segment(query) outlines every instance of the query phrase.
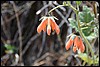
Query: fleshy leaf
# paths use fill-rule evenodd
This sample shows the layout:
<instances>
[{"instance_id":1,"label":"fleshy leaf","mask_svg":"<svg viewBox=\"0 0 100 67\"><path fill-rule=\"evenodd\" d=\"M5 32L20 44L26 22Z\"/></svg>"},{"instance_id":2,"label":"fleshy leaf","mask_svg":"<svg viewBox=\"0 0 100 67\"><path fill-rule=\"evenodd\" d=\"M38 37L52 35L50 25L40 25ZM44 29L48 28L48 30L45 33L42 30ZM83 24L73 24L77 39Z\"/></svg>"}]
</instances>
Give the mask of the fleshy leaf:
<instances>
[{"instance_id":1,"label":"fleshy leaf","mask_svg":"<svg viewBox=\"0 0 100 67\"><path fill-rule=\"evenodd\" d=\"M97 37L98 36L94 33L92 33L88 36L86 36L87 39L91 41Z\"/></svg>"},{"instance_id":2,"label":"fleshy leaf","mask_svg":"<svg viewBox=\"0 0 100 67\"><path fill-rule=\"evenodd\" d=\"M79 5L83 2L81 1L76 1L76 4Z\"/></svg>"},{"instance_id":3,"label":"fleshy leaf","mask_svg":"<svg viewBox=\"0 0 100 67\"><path fill-rule=\"evenodd\" d=\"M6 49L5 52L8 53L13 53L15 49L16 50L17 49L13 46L9 44L6 44L4 45Z\"/></svg>"},{"instance_id":4,"label":"fleshy leaf","mask_svg":"<svg viewBox=\"0 0 100 67\"><path fill-rule=\"evenodd\" d=\"M11 45L7 44L4 45L7 50L15 49L15 47Z\"/></svg>"},{"instance_id":5,"label":"fleshy leaf","mask_svg":"<svg viewBox=\"0 0 100 67\"><path fill-rule=\"evenodd\" d=\"M78 53L76 57L79 57L80 58L89 64L89 65L94 64L98 64L99 60L98 62L98 58L95 54L94 57L94 59L89 56L85 53L79 53L79 55Z\"/></svg>"},{"instance_id":6,"label":"fleshy leaf","mask_svg":"<svg viewBox=\"0 0 100 67\"><path fill-rule=\"evenodd\" d=\"M83 33L84 33L85 36L89 36L90 35L92 30L91 31L91 27L85 27L81 28Z\"/></svg>"},{"instance_id":7,"label":"fleshy leaf","mask_svg":"<svg viewBox=\"0 0 100 67\"><path fill-rule=\"evenodd\" d=\"M68 18L68 19L70 23L70 25L73 29L74 27L76 31L78 31L78 27L76 23L77 23L75 19L71 18Z\"/></svg>"},{"instance_id":8,"label":"fleshy leaf","mask_svg":"<svg viewBox=\"0 0 100 67\"><path fill-rule=\"evenodd\" d=\"M92 21L93 19L94 21L94 14L92 13L93 12L89 10L91 9L86 6L83 6L83 11L81 13L80 11L78 15L79 15L80 22L88 23Z\"/></svg>"}]
</instances>

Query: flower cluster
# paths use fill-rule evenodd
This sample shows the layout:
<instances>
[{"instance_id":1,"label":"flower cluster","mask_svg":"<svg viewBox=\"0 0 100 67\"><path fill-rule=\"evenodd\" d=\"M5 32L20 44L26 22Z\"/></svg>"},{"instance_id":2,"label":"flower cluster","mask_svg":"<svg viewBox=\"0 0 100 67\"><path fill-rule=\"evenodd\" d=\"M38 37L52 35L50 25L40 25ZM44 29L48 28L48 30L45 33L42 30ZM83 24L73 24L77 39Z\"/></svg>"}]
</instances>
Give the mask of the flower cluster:
<instances>
[{"instance_id":1,"label":"flower cluster","mask_svg":"<svg viewBox=\"0 0 100 67\"><path fill-rule=\"evenodd\" d=\"M82 52L86 51L85 50L85 47L82 41L81 37L76 36L73 38L74 37L70 37L70 38L66 44L65 48L66 48L67 51L74 43L73 50L75 53L77 49Z\"/></svg>"},{"instance_id":2,"label":"flower cluster","mask_svg":"<svg viewBox=\"0 0 100 67\"><path fill-rule=\"evenodd\" d=\"M46 29L47 26L47 33L49 36L51 32L51 28L54 32L54 29L58 35L60 32L59 26L57 25L55 21L53 16L49 16L49 17L46 16L41 19L43 19L39 26L37 28L37 32L39 33L43 30L45 33Z\"/></svg>"}]
</instances>

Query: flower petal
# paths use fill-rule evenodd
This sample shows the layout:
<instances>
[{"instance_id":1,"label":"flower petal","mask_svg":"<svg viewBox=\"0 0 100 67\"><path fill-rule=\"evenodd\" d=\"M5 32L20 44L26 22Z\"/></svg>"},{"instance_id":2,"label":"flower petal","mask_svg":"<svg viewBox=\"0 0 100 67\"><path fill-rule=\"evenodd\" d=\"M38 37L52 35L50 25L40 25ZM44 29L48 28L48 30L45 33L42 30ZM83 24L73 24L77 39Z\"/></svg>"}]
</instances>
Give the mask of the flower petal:
<instances>
[{"instance_id":1,"label":"flower petal","mask_svg":"<svg viewBox=\"0 0 100 67\"><path fill-rule=\"evenodd\" d=\"M51 21L52 26L51 24L52 27L52 30L56 29L55 30L58 35L60 32L59 26L58 26L53 18L50 19Z\"/></svg>"},{"instance_id":2,"label":"flower petal","mask_svg":"<svg viewBox=\"0 0 100 67\"><path fill-rule=\"evenodd\" d=\"M60 30L58 26L57 25L55 29L57 34L61 33L60 32Z\"/></svg>"},{"instance_id":3,"label":"flower petal","mask_svg":"<svg viewBox=\"0 0 100 67\"><path fill-rule=\"evenodd\" d=\"M73 52L76 52L77 48L77 47L74 46L73 48Z\"/></svg>"},{"instance_id":4,"label":"flower petal","mask_svg":"<svg viewBox=\"0 0 100 67\"><path fill-rule=\"evenodd\" d=\"M52 20L51 18L50 21L51 27L53 31L55 30L55 26L53 21Z\"/></svg>"},{"instance_id":5,"label":"flower petal","mask_svg":"<svg viewBox=\"0 0 100 67\"><path fill-rule=\"evenodd\" d=\"M75 46L79 48L80 46L80 40L78 36L76 36L74 40L74 46Z\"/></svg>"},{"instance_id":6,"label":"flower petal","mask_svg":"<svg viewBox=\"0 0 100 67\"><path fill-rule=\"evenodd\" d=\"M83 52L85 51L85 47L83 43L81 37L80 39L80 43L81 47L80 45L79 49L82 53Z\"/></svg>"},{"instance_id":7,"label":"flower petal","mask_svg":"<svg viewBox=\"0 0 100 67\"><path fill-rule=\"evenodd\" d=\"M66 44L65 48L66 48L67 51L73 44L73 41L71 37L70 38Z\"/></svg>"},{"instance_id":8,"label":"flower petal","mask_svg":"<svg viewBox=\"0 0 100 67\"><path fill-rule=\"evenodd\" d=\"M51 28L49 24L47 27L47 33L49 36L51 32Z\"/></svg>"},{"instance_id":9,"label":"flower petal","mask_svg":"<svg viewBox=\"0 0 100 67\"><path fill-rule=\"evenodd\" d=\"M48 19L46 18L45 17L37 28L37 32L39 33L43 30L45 29Z\"/></svg>"},{"instance_id":10,"label":"flower petal","mask_svg":"<svg viewBox=\"0 0 100 67\"><path fill-rule=\"evenodd\" d=\"M48 22L48 20L47 18L44 22L43 31L46 32L46 26Z\"/></svg>"},{"instance_id":11,"label":"flower petal","mask_svg":"<svg viewBox=\"0 0 100 67\"><path fill-rule=\"evenodd\" d=\"M83 52L85 51L85 47L83 43L79 49L82 53Z\"/></svg>"},{"instance_id":12,"label":"flower petal","mask_svg":"<svg viewBox=\"0 0 100 67\"><path fill-rule=\"evenodd\" d=\"M42 28L42 24L41 24L37 27L37 31L39 34L42 30L41 26Z\"/></svg>"},{"instance_id":13,"label":"flower petal","mask_svg":"<svg viewBox=\"0 0 100 67\"><path fill-rule=\"evenodd\" d=\"M46 32L46 25L43 29L44 32Z\"/></svg>"}]
</instances>

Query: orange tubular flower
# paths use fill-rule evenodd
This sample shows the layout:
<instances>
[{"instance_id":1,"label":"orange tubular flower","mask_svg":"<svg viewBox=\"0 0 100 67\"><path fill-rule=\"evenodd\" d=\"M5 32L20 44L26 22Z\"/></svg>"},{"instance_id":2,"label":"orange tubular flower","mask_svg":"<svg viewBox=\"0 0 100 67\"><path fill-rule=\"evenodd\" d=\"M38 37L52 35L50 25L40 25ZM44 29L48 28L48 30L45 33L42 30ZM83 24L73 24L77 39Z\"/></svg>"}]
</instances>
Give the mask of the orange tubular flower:
<instances>
[{"instance_id":1,"label":"orange tubular flower","mask_svg":"<svg viewBox=\"0 0 100 67\"><path fill-rule=\"evenodd\" d=\"M85 51L85 47L83 43L81 37L80 39L80 43L81 47L80 45L79 49L82 53L83 52Z\"/></svg>"},{"instance_id":2,"label":"orange tubular flower","mask_svg":"<svg viewBox=\"0 0 100 67\"><path fill-rule=\"evenodd\" d=\"M51 26L49 24L47 27L47 34L50 35L51 31Z\"/></svg>"},{"instance_id":3,"label":"orange tubular flower","mask_svg":"<svg viewBox=\"0 0 100 67\"><path fill-rule=\"evenodd\" d=\"M78 36L76 36L74 40L74 46L77 46L78 48L82 45L80 45L80 40Z\"/></svg>"},{"instance_id":4,"label":"orange tubular flower","mask_svg":"<svg viewBox=\"0 0 100 67\"><path fill-rule=\"evenodd\" d=\"M67 42L65 47L67 51L73 44L73 41L71 37L70 38L68 42Z\"/></svg>"},{"instance_id":5,"label":"orange tubular flower","mask_svg":"<svg viewBox=\"0 0 100 67\"><path fill-rule=\"evenodd\" d=\"M54 29L58 35L60 32L59 26L57 25L54 19L55 18L51 16L49 17L43 17L43 19L39 26L37 27L37 31L39 34L42 30L45 31L46 31L46 26L47 28L47 33L49 36L51 32L51 28L54 32Z\"/></svg>"},{"instance_id":6,"label":"orange tubular flower","mask_svg":"<svg viewBox=\"0 0 100 67\"><path fill-rule=\"evenodd\" d=\"M68 50L71 46L73 43L74 42L73 50L75 53L78 48L81 52L84 52L85 51L85 47L82 41L82 39L77 36L74 36L76 37L72 40L71 36L68 42L67 41L65 48L66 46L66 50Z\"/></svg>"},{"instance_id":7,"label":"orange tubular flower","mask_svg":"<svg viewBox=\"0 0 100 67\"><path fill-rule=\"evenodd\" d=\"M74 46L73 49L74 53L75 51L76 53L77 47Z\"/></svg>"}]
</instances>

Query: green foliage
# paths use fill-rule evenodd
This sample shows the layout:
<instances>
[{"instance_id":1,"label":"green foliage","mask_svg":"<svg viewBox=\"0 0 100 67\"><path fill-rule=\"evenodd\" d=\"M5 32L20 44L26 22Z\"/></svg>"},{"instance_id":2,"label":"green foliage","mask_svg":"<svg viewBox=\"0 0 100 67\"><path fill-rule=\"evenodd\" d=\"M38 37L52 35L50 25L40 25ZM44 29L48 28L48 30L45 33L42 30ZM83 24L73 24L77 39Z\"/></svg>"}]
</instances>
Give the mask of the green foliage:
<instances>
[{"instance_id":1,"label":"green foliage","mask_svg":"<svg viewBox=\"0 0 100 67\"><path fill-rule=\"evenodd\" d=\"M83 11L82 12L78 12L80 13L78 14L80 23L81 29L83 33L86 37L88 40L92 40L97 37L96 33L95 32L96 26L95 25L94 18L94 14L91 12L89 7L85 6L83 6ZM73 28L75 28L76 32L78 32L78 28L77 21L76 20L72 18L68 18L69 22L70 22L70 26ZM98 32L97 29L96 32ZM77 3L78 3L78 2L77 1Z\"/></svg>"},{"instance_id":2,"label":"green foliage","mask_svg":"<svg viewBox=\"0 0 100 67\"><path fill-rule=\"evenodd\" d=\"M83 2L81 1L76 1L76 4L79 5Z\"/></svg>"},{"instance_id":3,"label":"green foliage","mask_svg":"<svg viewBox=\"0 0 100 67\"><path fill-rule=\"evenodd\" d=\"M83 11L81 12L79 12L79 16L80 22L88 23L92 21L93 19L94 21L94 14L92 13L91 12L89 7L85 6L83 6Z\"/></svg>"},{"instance_id":4,"label":"green foliage","mask_svg":"<svg viewBox=\"0 0 100 67\"><path fill-rule=\"evenodd\" d=\"M15 53L13 52L17 49L15 47L9 44L6 44L4 45L7 50L4 51L7 53Z\"/></svg>"},{"instance_id":5,"label":"green foliage","mask_svg":"<svg viewBox=\"0 0 100 67\"><path fill-rule=\"evenodd\" d=\"M81 12L78 12L78 17L76 14L76 18L80 20L77 20L76 22L76 19L70 18L68 19L70 23L70 26L73 28L75 28L76 32L80 32L81 33L78 29L78 27L82 30L82 32L87 39L86 39L85 39L85 43L88 38L89 41L91 41L97 37L98 35L98 28L99 28L97 24L95 23L98 23L94 20L96 19L93 12L92 13L91 8L88 7L83 5L83 8ZM86 53L79 53L76 55L74 55L82 59L84 62L89 64L90 66L91 64L98 65L99 63L99 56L93 54L95 53L92 52L92 48L90 44L86 43L86 45L89 45L90 51L92 55L92 57L90 56ZM77 1L76 4L77 2L77 7L81 4ZM79 21L79 25L81 26L78 26L78 22ZM89 48L87 47L86 47L87 49Z\"/></svg>"},{"instance_id":6,"label":"green foliage","mask_svg":"<svg viewBox=\"0 0 100 67\"><path fill-rule=\"evenodd\" d=\"M89 65L94 64L98 64L99 62L99 56L98 58L95 54L94 57L94 59L87 55L87 53L80 53L75 56L78 57L82 59L82 61L83 59L85 63L86 61Z\"/></svg>"},{"instance_id":7,"label":"green foliage","mask_svg":"<svg viewBox=\"0 0 100 67\"><path fill-rule=\"evenodd\" d=\"M97 36L93 31L89 36L85 37L90 41L92 41L93 38L94 40Z\"/></svg>"},{"instance_id":8,"label":"green foliage","mask_svg":"<svg viewBox=\"0 0 100 67\"><path fill-rule=\"evenodd\" d=\"M95 18L93 13L91 11L89 7L85 6L83 6L83 11L81 12L79 12L78 16L79 14L79 19L80 23L84 23L84 26L81 28L83 33L89 41L90 40L91 40L95 38L96 36L95 32L94 31L95 23L94 22L94 18Z\"/></svg>"},{"instance_id":9,"label":"green foliage","mask_svg":"<svg viewBox=\"0 0 100 67\"><path fill-rule=\"evenodd\" d=\"M83 33L84 33L85 36L89 36L91 33L92 32L91 27L84 27L82 28L81 28Z\"/></svg>"},{"instance_id":10,"label":"green foliage","mask_svg":"<svg viewBox=\"0 0 100 67\"><path fill-rule=\"evenodd\" d=\"M78 31L78 27L76 23L77 23L75 19L71 18L68 18L68 19L70 23L70 25L73 29L74 27L76 31Z\"/></svg>"}]
</instances>

